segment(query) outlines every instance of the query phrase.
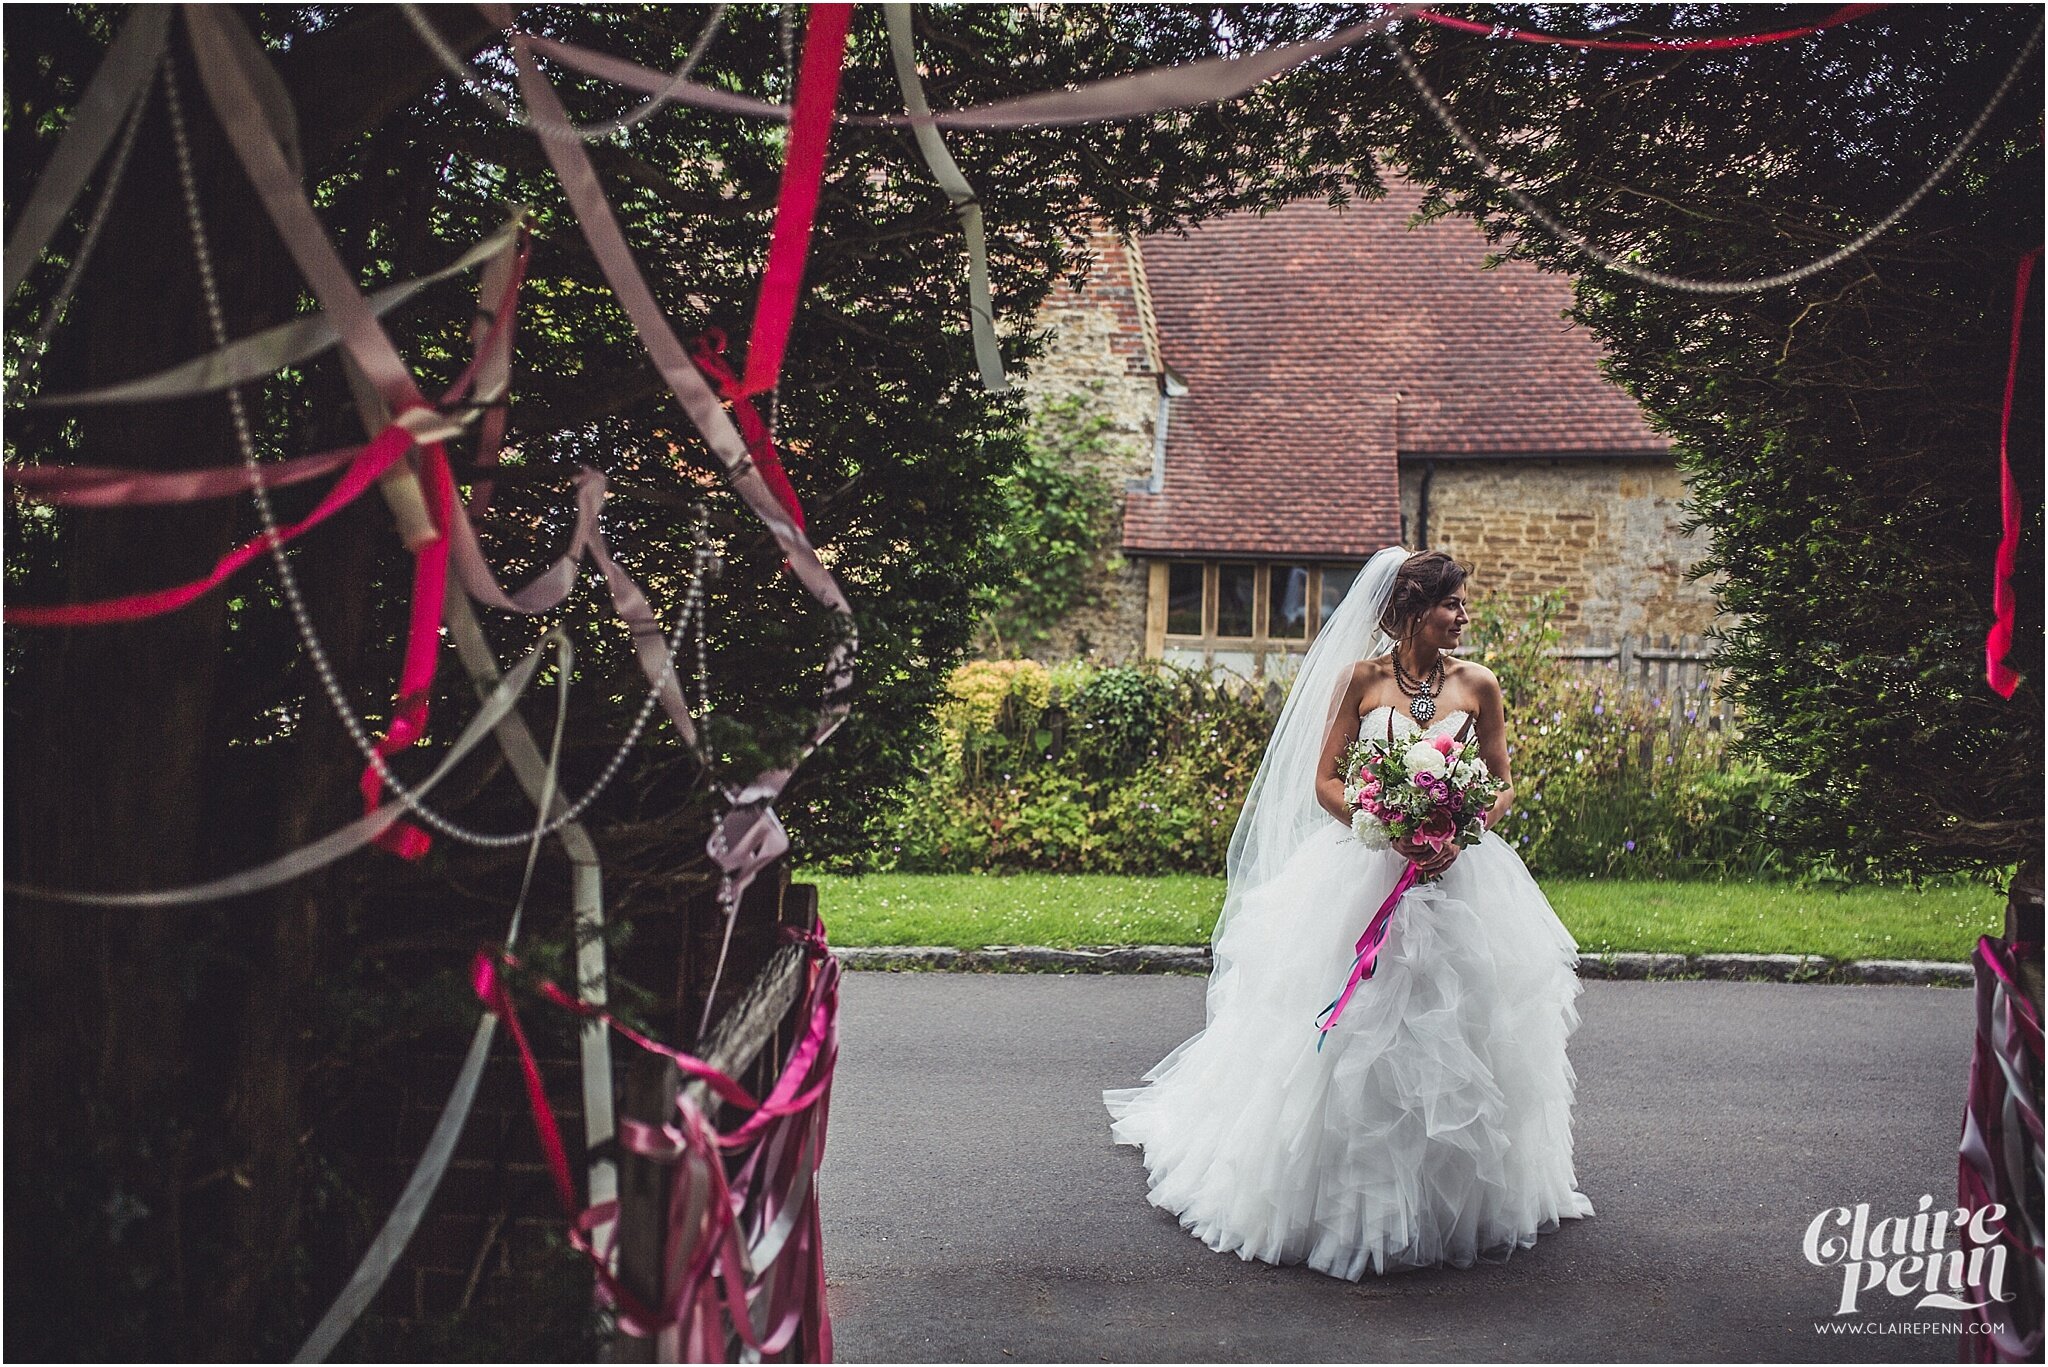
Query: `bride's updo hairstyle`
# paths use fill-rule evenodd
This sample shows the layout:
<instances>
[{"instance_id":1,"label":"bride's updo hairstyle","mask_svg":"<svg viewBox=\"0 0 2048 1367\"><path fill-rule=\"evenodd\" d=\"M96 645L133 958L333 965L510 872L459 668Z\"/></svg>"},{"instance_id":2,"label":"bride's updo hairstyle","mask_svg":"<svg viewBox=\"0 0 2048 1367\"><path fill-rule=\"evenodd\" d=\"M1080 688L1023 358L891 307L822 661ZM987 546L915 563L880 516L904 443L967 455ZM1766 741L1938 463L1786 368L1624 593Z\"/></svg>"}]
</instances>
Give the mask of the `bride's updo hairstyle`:
<instances>
[{"instance_id":1,"label":"bride's updo hairstyle","mask_svg":"<svg viewBox=\"0 0 2048 1367\"><path fill-rule=\"evenodd\" d=\"M1425 550L1409 556L1397 570L1390 601L1380 624L1390 637L1400 641L1414 622L1438 603L1458 592L1468 578L1469 570L1443 551Z\"/></svg>"}]
</instances>

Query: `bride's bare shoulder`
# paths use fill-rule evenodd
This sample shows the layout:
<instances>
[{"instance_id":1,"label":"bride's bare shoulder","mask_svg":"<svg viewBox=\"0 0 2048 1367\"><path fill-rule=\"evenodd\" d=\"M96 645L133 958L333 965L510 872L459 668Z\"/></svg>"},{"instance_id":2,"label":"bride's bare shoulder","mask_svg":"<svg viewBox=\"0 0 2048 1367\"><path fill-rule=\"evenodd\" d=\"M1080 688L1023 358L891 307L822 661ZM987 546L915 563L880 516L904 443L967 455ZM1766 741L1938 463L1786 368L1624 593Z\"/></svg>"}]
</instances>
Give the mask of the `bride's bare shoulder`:
<instances>
[{"instance_id":1,"label":"bride's bare shoulder","mask_svg":"<svg viewBox=\"0 0 2048 1367\"><path fill-rule=\"evenodd\" d=\"M1486 666L1474 661L1453 659L1446 675L1447 686L1454 679L1460 691L1482 702L1501 698L1501 687L1496 675Z\"/></svg>"},{"instance_id":2,"label":"bride's bare shoulder","mask_svg":"<svg viewBox=\"0 0 2048 1367\"><path fill-rule=\"evenodd\" d=\"M1488 667L1475 661L1446 656L1448 663L1447 677L1454 676L1475 685L1491 685L1498 687L1497 677Z\"/></svg>"}]
</instances>

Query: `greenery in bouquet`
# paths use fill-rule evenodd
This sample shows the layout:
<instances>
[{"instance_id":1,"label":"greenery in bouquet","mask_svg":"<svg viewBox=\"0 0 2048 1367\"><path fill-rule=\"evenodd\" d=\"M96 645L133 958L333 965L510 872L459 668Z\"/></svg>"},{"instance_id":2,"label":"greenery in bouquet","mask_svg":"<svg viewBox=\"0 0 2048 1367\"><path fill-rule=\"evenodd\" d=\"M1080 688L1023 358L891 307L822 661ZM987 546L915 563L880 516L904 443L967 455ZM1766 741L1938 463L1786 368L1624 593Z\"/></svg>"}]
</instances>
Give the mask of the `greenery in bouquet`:
<instances>
[{"instance_id":1,"label":"greenery in bouquet","mask_svg":"<svg viewBox=\"0 0 2048 1367\"><path fill-rule=\"evenodd\" d=\"M1480 756L1476 739L1448 736L1396 738L1390 721L1386 736L1362 736L1348 747L1341 763L1353 833L1371 848L1385 849L1400 841L1413 839L1436 851L1448 845L1463 847L1476 843L1484 831L1483 816L1504 788Z\"/></svg>"}]
</instances>

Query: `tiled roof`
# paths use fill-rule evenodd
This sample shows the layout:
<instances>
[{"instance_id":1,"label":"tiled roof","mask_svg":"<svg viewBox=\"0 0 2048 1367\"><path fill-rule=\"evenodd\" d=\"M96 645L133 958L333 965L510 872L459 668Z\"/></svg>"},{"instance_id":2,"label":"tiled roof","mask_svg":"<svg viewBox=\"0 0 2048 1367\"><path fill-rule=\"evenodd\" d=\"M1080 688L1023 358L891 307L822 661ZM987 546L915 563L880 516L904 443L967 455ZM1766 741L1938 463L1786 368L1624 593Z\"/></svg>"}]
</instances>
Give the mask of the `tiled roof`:
<instances>
[{"instance_id":1,"label":"tiled roof","mask_svg":"<svg viewBox=\"0 0 2048 1367\"><path fill-rule=\"evenodd\" d=\"M1598 340L1560 317L1570 301L1569 280L1517 261L1482 270L1489 246L1474 225L1455 217L1408 230L1421 189L1389 176L1385 198L1340 210L1308 202L1210 221L1187 235L1144 238L1141 246L1157 315L1161 355L1191 391L1171 404L1163 492L1127 496L1124 543L1129 550L1361 555L1399 538L1397 455L1541 455L1663 453L1669 444L1649 429L1634 402L1600 375Z\"/></svg>"}]
</instances>

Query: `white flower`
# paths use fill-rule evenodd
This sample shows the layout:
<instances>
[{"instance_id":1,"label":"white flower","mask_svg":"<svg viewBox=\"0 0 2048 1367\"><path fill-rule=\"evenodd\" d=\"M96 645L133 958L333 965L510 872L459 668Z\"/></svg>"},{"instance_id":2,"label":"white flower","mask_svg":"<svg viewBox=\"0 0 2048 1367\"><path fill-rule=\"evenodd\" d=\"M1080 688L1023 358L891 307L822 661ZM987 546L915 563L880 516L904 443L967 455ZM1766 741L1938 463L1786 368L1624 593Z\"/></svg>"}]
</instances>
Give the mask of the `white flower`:
<instances>
[{"instance_id":1,"label":"white flower","mask_svg":"<svg viewBox=\"0 0 2048 1367\"><path fill-rule=\"evenodd\" d=\"M1359 810L1353 814L1351 825L1354 835L1370 848L1377 850L1391 847L1391 839L1384 823L1367 811Z\"/></svg>"},{"instance_id":2,"label":"white flower","mask_svg":"<svg viewBox=\"0 0 2048 1367\"><path fill-rule=\"evenodd\" d=\"M1410 777L1426 772L1442 775L1446 772L1447 762L1443 754L1431 742L1421 741L1412 745L1403 753L1402 762Z\"/></svg>"}]
</instances>

